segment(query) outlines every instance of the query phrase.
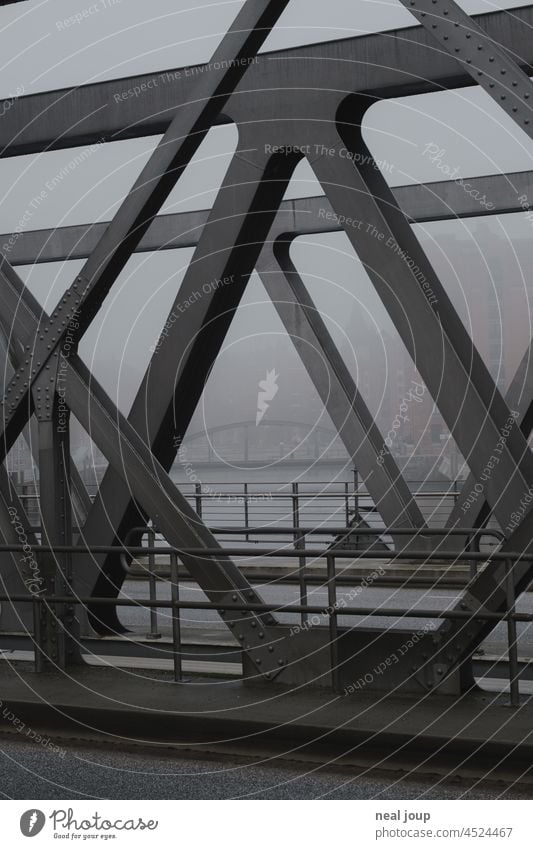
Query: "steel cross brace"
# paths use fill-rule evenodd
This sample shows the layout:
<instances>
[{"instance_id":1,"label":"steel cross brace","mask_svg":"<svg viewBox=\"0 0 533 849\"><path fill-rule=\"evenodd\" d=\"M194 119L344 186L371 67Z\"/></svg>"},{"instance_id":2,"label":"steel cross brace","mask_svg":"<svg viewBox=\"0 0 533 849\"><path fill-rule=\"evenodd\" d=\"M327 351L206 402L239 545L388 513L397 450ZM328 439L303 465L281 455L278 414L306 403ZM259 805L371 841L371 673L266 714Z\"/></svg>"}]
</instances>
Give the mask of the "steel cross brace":
<instances>
[{"instance_id":1,"label":"steel cross brace","mask_svg":"<svg viewBox=\"0 0 533 849\"><path fill-rule=\"evenodd\" d=\"M209 598L217 604L233 603L241 599L246 602L261 602L261 598L229 559L193 511L140 437L113 404L76 353L59 359L65 380L65 402L124 481L133 498L160 529L170 544L178 548L220 548L220 557L202 559L183 556L184 563ZM268 678L273 677L284 665L282 646L276 640L269 626L276 623L270 614L238 617L236 613L221 609L221 616L234 633L258 670ZM4 321L11 319L12 334L17 340L38 327L43 310L32 308L32 299L23 283L5 261L0 266L0 313ZM57 462L53 453L43 461ZM88 546L88 540L82 531L81 542Z\"/></svg>"},{"instance_id":2,"label":"steel cross brace","mask_svg":"<svg viewBox=\"0 0 533 849\"><path fill-rule=\"evenodd\" d=\"M41 481L44 490L50 487L50 497L42 507L43 532L51 542L65 541L66 526L65 497L70 478L65 440L59 439L57 382L61 346L68 329L74 338L74 349L136 246L201 143L254 56L287 4L287 0L247 0L214 56L212 72L203 78L195 91L195 100L183 105L110 225L87 261L81 273L63 297L51 317L42 315L33 344L24 346L28 355L11 380L3 399L2 442L0 458L4 457L33 409L37 412L39 423ZM245 635L247 628L241 625L242 642L248 646L255 641ZM53 659L64 663L68 651L60 650ZM259 668L262 658L253 658ZM52 564L47 562L46 572L50 572ZM257 627L256 616L251 626Z\"/></svg>"},{"instance_id":3,"label":"steel cross brace","mask_svg":"<svg viewBox=\"0 0 533 849\"><path fill-rule=\"evenodd\" d=\"M24 424L28 406L27 399L32 386L50 358L59 349L69 323L76 317L78 325L74 338L79 341L135 248L192 158L246 70L249 60L255 56L287 4L289 0L247 0L212 58L212 70L201 79L194 93L194 100L183 104L109 226L77 277L48 320L41 325L32 347L32 355L15 374L4 395L1 428L0 460L4 457Z\"/></svg>"},{"instance_id":4,"label":"steel cross brace","mask_svg":"<svg viewBox=\"0 0 533 849\"><path fill-rule=\"evenodd\" d=\"M264 153L250 161L237 153L231 162L179 291L169 313L169 317L127 418L165 470L170 469L203 391L208 375L221 347L264 242L268 235L297 160ZM139 524L139 512L130 492L115 470L107 470L84 527L84 538L89 546L98 544L104 539L110 544L122 539L127 531ZM118 558L106 558L97 587L97 595L117 593L124 576ZM86 587L88 596L95 591L94 570L85 562L84 572L93 584ZM250 148L244 140L242 149ZM103 620L103 611L97 614Z\"/></svg>"},{"instance_id":5,"label":"steel cross brace","mask_svg":"<svg viewBox=\"0 0 533 849\"><path fill-rule=\"evenodd\" d=\"M526 441L450 304L446 294L396 205L379 172L366 164L352 171L365 179L366 191L338 156L334 162L335 174L323 163L315 161L313 166L324 186L328 178L332 183L326 190L337 214L349 215L349 187L358 191L358 216L370 224L370 229L362 235L353 228L348 234L402 337L460 449L477 477L481 477L495 448L501 448L501 459L486 487L486 497L503 527L507 526L515 509L533 484L530 452ZM505 603L503 569L497 578L484 573L473 581L461 599L460 609L472 611L472 621L444 623L434 635L423 639L410 656L420 683L429 689L436 687L463 660L467 658L493 626L474 619L476 610L502 608ZM433 308L426 300L421 281L412 276L418 291L406 280L411 266L416 266L438 301ZM531 577L531 565L527 565L522 578L515 572L517 588L525 586ZM369 154L359 135L353 149L362 157ZM333 129L329 135L329 147L335 145ZM347 131L343 140L350 147L349 135ZM401 301L395 293L401 291Z\"/></svg>"},{"instance_id":6,"label":"steel cross brace","mask_svg":"<svg viewBox=\"0 0 533 849\"><path fill-rule=\"evenodd\" d=\"M170 469L202 393L205 381L222 345L249 277L257 263L264 242L269 243L273 220L297 159L249 151L252 146L243 138L242 143L246 158L237 153L230 165L176 299L170 311L166 334L160 340L130 412L129 420L166 470ZM130 493L113 469L105 475L84 529L87 545L102 543L102 534L109 545L139 523L138 511ZM364 467L369 476L372 471L372 455L376 461L385 445L359 397L335 347L316 337L322 328L312 319L310 329L319 347L326 346L325 359L332 364L332 374L342 374L344 387L337 386L341 406L355 403L356 410L349 409L349 422L356 430L348 437L349 424L344 429L344 436L353 452L358 434L363 440L367 457ZM383 468L374 463L374 477L367 482L386 514L387 523L399 525L403 519L414 528L423 527L423 520L389 453L385 448ZM117 594L124 574L116 558L109 557L96 583L86 587L87 594ZM257 195L260 182L264 180L268 197L262 205L269 209L269 215L259 215ZM208 287L208 292L198 299L199 281L231 281L230 285ZM366 425L371 429L371 438L363 438ZM83 571L88 577L92 570L88 562ZM290 287L286 287L287 297L295 299ZM306 356L305 367L314 371ZM174 371L169 369L168 362L177 364ZM180 307L189 304L185 313ZM103 620L103 610L97 616Z\"/></svg>"},{"instance_id":7,"label":"steel cross brace","mask_svg":"<svg viewBox=\"0 0 533 849\"><path fill-rule=\"evenodd\" d=\"M522 359L505 396L505 400L510 410L516 414L516 422L520 426L525 438L528 439L533 429L533 343L530 343ZM447 521L447 527L456 528L466 524L472 527L482 526L489 517L490 509L484 498L483 478L477 480L473 474L469 474L461 488L457 501L453 508ZM496 454L492 459L492 465L500 460ZM487 469L486 474L490 474L491 470Z\"/></svg>"},{"instance_id":8,"label":"steel cross brace","mask_svg":"<svg viewBox=\"0 0 533 849\"><path fill-rule=\"evenodd\" d=\"M481 473L506 424L513 421L509 411L406 219L399 209L360 134L361 115L354 116L357 106L353 105L349 115L358 125L344 125L342 136L334 123L324 121L308 127L308 135L314 132L327 150L349 149L357 159L353 163L339 156L318 156L311 164L338 216L354 216L354 206L364 227L345 227L347 235L366 270L460 449L476 473ZM502 462L487 485L487 498L503 522L507 523L514 503L533 480L533 461L526 441L518 428L513 426L502 452ZM291 141L298 145L299 136ZM368 103L360 104L362 111Z\"/></svg>"},{"instance_id":9,"label":"steel cross brace","mask_svg":"<svg viewBox=\"0 0 533 849\"><path fill-rule=\"evenodd\" d=\"M386 527L412 527L415 533L424 527L423 517L373 418L357 388L330 334L305 285L290 259L290 244L294 237L285 235L281 223L270 235L259 258L256 269L276 309L348 452L366 484ZM408 544L408 538L394 539L400 550ZM423 547L421 537L417 536L416 546Z\"/></svg>"}]
</instances>

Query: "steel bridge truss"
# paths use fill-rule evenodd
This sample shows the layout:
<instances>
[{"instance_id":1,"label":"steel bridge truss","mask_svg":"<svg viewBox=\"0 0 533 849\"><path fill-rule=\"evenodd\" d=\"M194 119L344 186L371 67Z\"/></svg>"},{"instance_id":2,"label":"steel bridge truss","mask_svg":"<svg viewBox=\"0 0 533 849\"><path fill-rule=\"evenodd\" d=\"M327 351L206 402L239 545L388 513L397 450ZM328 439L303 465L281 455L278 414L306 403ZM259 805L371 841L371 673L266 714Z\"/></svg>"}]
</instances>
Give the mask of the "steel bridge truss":
<instances>
[{"instance_id":1,"label":"steel bridge truss","mask_svg":"<svg viewBox=\"0 0 533 849\"><path fill-rule=\"evenodd\" d=\"M501 550L524 553L514 567L515 591L521 592L533 577L530 508L516 521L516 509L533 490L533 459L527 442L533 423L533 375L529 348L504 400L412 230L412 222L481 215L483 210L452 182L390 189L364 140L361 128L367 110L377 99L476 84L481 86L531 139L533 128L533 84L527 75L533 56L530 34L533 8L470 17L447 0L401 0L421 24L409 29L255 57L288 1L247 0L204 75L175 74L173 83L157 90L156 103L145 97L117 102L112 93L139 85L142 77L18 99L2 120L0 139L3 157L164 132L164 136L110 224L21 233L0 263L0 320L5 335L7 363L2 422L2 460L22 432L38 454L42 543L52 546L72 546L72 509L76 514L86 555L73 565L68 553L45 554L38 560L43 592L68 597L116 597L125 576L118 557L91 554L93 547L120 545L130 530L151 520L174 548L221 552L182 557L187 568L241 644L248 668L266 680L309 680L328 638L319 628L291 636L272 613L237 615L235 603L261 604L261 598L174 485L168 474L251 275L256 269L387 528L412 529L412 537L395 537L396 546L422 548L424 518L290 257L290 245L298 235L344 229L472 473L466 489L478 482L483 493L468 515L468 524L480 525L492 514L506 534ZM77 346L133 252L195 246L194 254L169 316L188 299L186 318L170 324L157 345L128 417L123 416L77 355ZM502 611L506 602L504 566L480 573L462 595L458 608L472 616L448 620L414 647L408 661L419 689L432 691L447 681L459 689L469 681L468 659L492 625L475 613ZM238 145L211 211L156 217L212 125L232 121L240 133ZM79 663L78 629L120 630L116 612L93 606L77 617L73 603L41 607L38 640L40 669ZM49 316L17 275L15 265L82 258L85 265ZM68 419L72 412L110 463L93 503L70 459ZM533 187L531 173L472 179L494 202L492 214L525 210L523 199ZM36 544L23 508L2 466L0 473L0 525L6 542ZM297 164L307 157L325 197L286 202L282 201ZM12 596L31 583L31 566L14 555L2 559L3 585ZM354 654L394 646L395 633L355 629L346 636ZM30 604L15 604L2 612L4 629L29 621ZM200 300L191 297L201 282L229 279L233 285L212 287ZM497 444L502 450L489 478L483 474ZM448 527L460 530L461 516L453 510ZM367 223L364 228L349 226L354 217Z\"/></svg>"}]
</instances>

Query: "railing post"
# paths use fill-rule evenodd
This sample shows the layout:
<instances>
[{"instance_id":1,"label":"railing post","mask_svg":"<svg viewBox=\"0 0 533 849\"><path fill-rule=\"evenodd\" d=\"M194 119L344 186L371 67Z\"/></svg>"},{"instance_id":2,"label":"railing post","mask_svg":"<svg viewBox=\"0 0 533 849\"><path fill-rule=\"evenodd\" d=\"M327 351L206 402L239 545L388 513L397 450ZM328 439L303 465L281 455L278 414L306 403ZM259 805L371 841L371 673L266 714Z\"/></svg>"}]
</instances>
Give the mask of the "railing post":
<instances>
[{"instance_id":1,"label":"railing post","mask_svg":"<svg viewBox=\"0 0 533 849\"><path fill-rule=\"evenodd\" d=\"M357 468L353 470L354 476L354 516L356 523L359 518L359 492L358 494L359 480Z\"/></svg>"},{"instance_id":2,"label":"railing post","mask_svg":"<svg viewBox=\"0 0 533 849\"><path fill-rule=\"evenodd\" d=\"M468 538L467 552L472 553L476 553L476 539L479 544L479 539L480 538L474 535ZM476 579L477 575L477 561L474 559L469 559L469 570L470 580ZM479 551L479 545L477 547L477 551Z\"/></svg>"},{"instance_id":3,"label":"railing post","mask_svg":"<svg viewBox=\"0 0 533 849\"><path fill-rule=\"evenodd\" d=\"M34 650L34 666L36 674L44 671L44 666L42 648L43 643L41 611L41 602L37 594L34 594L34 598L32 604L33 628Z\"/></svg>"},{"instance_id":4,"label":"railing post","mask_svg":"<svg viewBox=\"0 0 533 849\"><path fill-rule=\"evenodd\" d=\"M292 483L292 509L294 545L296 549L301 549L305 550L305 541L299 530L300 524L299 501L299 494L298 483ZM298 557L298 571L300 594L300 605L307 605L307 589L305 573L306 559L305 555ZM304 625L308 622L308 614L302 611L301 616L301 624Z\"/></svg>"},{"instance_id":5,"label":"railing post","mask_svg":"<svg viewBox=\"0 0 533 849\"><path fill-rule=\"evenodd\" d=\"M202 518L202 487L201 483L195 483L195 509L197 514L199 518Z\"/></svg>"},{"instance_id":6,"label":"railing post","mask_svg":"<svg viewBox=\"0 0 533 849\"><path fill-rule=\"evenodd\" d=\"M176 605L179 600L179 584L178 561L177 554L172 551L170 555L171 569L171 586L172 612L173 657L174 682L182 682L182 658L181 637L180 608Z\"/></svg>"},{"instance_id":7,"label":"railing post","mask_svg":"<svg viewBox=\"0 0 533 849\"><path fill-rule=\"evenodd\" d=\"M243 488L244 486L244 512L245 528L247 529L249 526L249 517L248 494L248 484L244 482ZM249 535L247 532L245 536L246 541L249 541Z\"/></svg>"},{"instance_id":8,"label":"railing post","mask_svg":"<svg viewBox=\"0 0 533 849\"><path fill-rule=\"evenodd\" d=\"M148 557L149 579L149 596L151 601L155 601L157 597L157 582L155 572L155 557L154 553L156 532L154 528L152 527L147 529L149 550ZM157 608L153 606L150 609L150 632L147 636L147 639L160 639L162 634L158 632L158 623Z\"/></svg>"},{"instance_id":9,"label":"railing post","mask_svg":"<svg viewBox=\"0 0 533 849\"><path fill-rule=\"evenodd\" d=\"M327 570L328 606L330 651L331 675L332 688L336 692L340 691L339 680L338 657L338 630L337 609L336 586L335 559L333 555L329 554L326 556Z\"/></svg>"},{"instance_id":10,"label":"railing post","mask_svg":"<svg viewBox=\"0 0 533 849\"><path fill-rule=\"evenodd\" d=\"M505 561L506 583L507 614L508 648L509 677L510 681L510 705L517 708L520 704L519 681L518 653L517 642L517 626L514 618L515 610L515 590L513 580L513 565L511 560Z\"/></svg>"},{"instance_id":11,"label":"railing post","mask_svg":"<svg viewBox=\"0 0 533 849\"><path fill-rule=\"evenodd\" d=\"M349 499L349 484L347 480L344 484L345 498L345 524L348 529L350 522Z\"/></svg>"}]
</instances>

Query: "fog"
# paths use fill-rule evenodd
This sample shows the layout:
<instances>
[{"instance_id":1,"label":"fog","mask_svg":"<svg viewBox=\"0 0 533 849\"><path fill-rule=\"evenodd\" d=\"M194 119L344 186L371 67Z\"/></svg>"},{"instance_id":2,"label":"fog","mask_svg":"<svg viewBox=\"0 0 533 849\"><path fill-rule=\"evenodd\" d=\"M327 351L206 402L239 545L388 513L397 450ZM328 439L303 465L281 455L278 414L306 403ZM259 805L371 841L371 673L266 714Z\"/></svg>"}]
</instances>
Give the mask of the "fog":
<instances>
[{"instance_id":1,"label":"fog","mask_svg":"<svg viewBox=\"0 0 533 849\"><path fill-rule=\"evenodd\" d=\"M5 98L22 89L24 94L186 65L209 58L241 4L234 2L191 3L184 0L154 0L149 5L135 0L99 0L98 10L78 24L65 26L63 21L91 5L83 0L31 1L0 9L0 30L3 45L1 85ZM235 445L242 446L245 429L250 462L256 453L258 468L268 451L275 457L306 450L342 458L344 450L335 437L333 427L258 277L253 275L188 433L201 456L203 435L221 463L237 463ZM531 338L532 225L522 213L414 226L416 232L500 389L505 391ZM392 186L447 178L438 164L442 161L465 177L532 169L532 144L481 90L474 88L399 99L375 105L366 115L364 133L375 158L389 164L383 174ZM386 435L411 380L422 381L343 232L296 239L291 254L374 417ZM128 411L193 253L189 250L136 255L127 265L82 343L81 355L124 413ZM157 142L157 137L100 145L32 211L27 230L111 219ZM264 51L412 25L414 21L400 3L363 0L293 0L264 47ZM11 233L39 191L73 159L78 151L72 149L0 161L0 233ZM234 127L214 127L162 211L166 212L209 208L238 142ZM462 461L427 392L423 402L392 448L402 466L413 465L413 454L431 457L422 470L415 465L411 474L459 475ZM34 294L49 312L82 263L64 262L18 269ZM307 161L298 166L286 196L290 198L323 194ZM256 426L259 383L275 371L277 389L260 424ZM519 6L509 3L463 2L468 13ZM439 162L427 155L428 145L438 145L442 152Z\"/></svg>"}]
</instances>

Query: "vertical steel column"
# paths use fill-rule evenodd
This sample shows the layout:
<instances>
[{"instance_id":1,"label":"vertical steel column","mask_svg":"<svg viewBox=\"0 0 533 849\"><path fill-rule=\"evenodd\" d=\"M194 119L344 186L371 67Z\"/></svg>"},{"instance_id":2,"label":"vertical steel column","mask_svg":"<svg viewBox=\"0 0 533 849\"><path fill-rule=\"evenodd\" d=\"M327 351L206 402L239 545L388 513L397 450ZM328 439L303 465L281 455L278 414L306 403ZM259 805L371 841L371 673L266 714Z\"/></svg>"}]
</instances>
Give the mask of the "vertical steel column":
<instances>
[{"instance_id":1,"label":"vertical steel column","mask_svg":"<svg viewBox=\"0 0 533 849\"><path fill-rule=\"evenodd\" d=\"M53 547L59 545L67 546L72 545L72 517L70 487L70 468L69 411L64 401L64 389L61 385L65 378L62 372L64 360L62 354L56 353L43 373L36 382L32 393L36 417L38 422L41 538L43 544ZM46 600L47 595L71 596L72 588L72 556L67 553L52 552L41 554L40 563L44 583L42 596L45 600L40 606L40 638L35 647L36 665L37 671L64 669L73 664L81 662L74 604L49 604Z\"/></svg>"},{"instance_id":2,"label":"vertical steel column","mask_svg":"<svg viewBox=\"0 0 533 849\"><path fill-rule=\"evenodd\" d=\"M335 692L339 692L339 664L338 641L338 628L337 607L336 584L335 559L333 555L326 556L327 568L328 609L330 651L331 673L332 688Z\"/></svg>"},{"instance_id":3,"label":"vertical steel column","mask_svg":"<svg viewBox=\"0 0 533 849\"><path fill-rule=\"evenodd\" d=\"M182 669L182 654L181 633L180 608L176 605L179 601L179 579L178 560L175 552L171 552L170 556L171 562L171 588L172 610L173 657L174 681L179 682L183 680Z\"/></svg>"},{"instance_id":4,"label":"vertical steel column","mask_svg":"<svg viewBox=\"0 0 533 849\"><path fill-rule=\"evenodd\" d=\"M520 703L519 682L518 650L517 645L517 624L515 619L513 618L516 611L515 600L515 592L512 561L508 560L505 564L505 576L507 607L508 656L509 668L510 690L510 702L512 707L518 707Z\"/></svg>"},{"instance_id":5,"label":"vertical steel column","mask_svg":"<svg viewBox=\"0 0 533 849\"><path fill-rule=\"evenodd\" d=\"M157 597L157 581L155 571L155 558L154 551L156 534L154 528L152 527L147 530L149 551L148 553L149 575L149 597L151 601L155 601ZM158 623L157 608L153 606L150 609L150 631L146 638L151 639L160 639L162 634L158 632Z\"/></svg>"},{"instance_id":6,"label":"vertical steel column","mask_svg":"<svg viewBox=\"0 0 533 849\"><path fill-rule=\"evenodd\" d=\"M292 519L294 531L293 536L295 548L300 549L305 547L304 538L300 530L299 490L299 486L297 482L292 482ZM298 557L298 578L300 590L300 605L307 605L307 588L305 574L306 559L304 554ZM306 612L302 611L301 616L301 623L303 626L307 622L308 616Z\"/></svg>"}]
</instances>

